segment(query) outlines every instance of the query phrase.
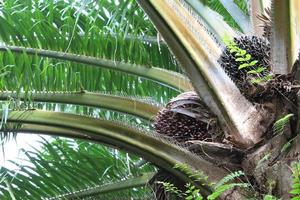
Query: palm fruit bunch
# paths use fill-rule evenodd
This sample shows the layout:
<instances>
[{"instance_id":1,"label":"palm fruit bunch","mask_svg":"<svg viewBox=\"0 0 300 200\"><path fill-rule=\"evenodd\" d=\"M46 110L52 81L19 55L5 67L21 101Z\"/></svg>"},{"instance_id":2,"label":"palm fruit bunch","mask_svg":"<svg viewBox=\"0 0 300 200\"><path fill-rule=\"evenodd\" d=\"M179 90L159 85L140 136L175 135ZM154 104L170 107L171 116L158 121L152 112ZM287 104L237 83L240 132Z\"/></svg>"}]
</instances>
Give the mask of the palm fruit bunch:
<instances>
[{"instance_id":1,"label":"palm fruit bunch","mask_svg":"<svg viewBox=\"0 0 300 200\"><path fill-rule=\"evenodd\" d=\"M223 139L223 134L217 123L217 117L210 112L195 92L185 92L172 99L162 110L160 110L155 119L154 126L157 133L165 137L170 138L181 144L187 144L186 141L197 140L201 140L219 142ZM154 177L149 182L149 184L152 188L156 196L156 199L174 199L174 195L172 198L172 193L168 192L160 182L165 182L174 184L178 189L185 190L184 183L164 170L160 169ZM181 199L180 197L176 197L176 199Z\"/></svg>"},{"instance_id":2,"label":"palm fruit bunch","mask_svg":"<svg viewBox=\"0 0 300 200\"><path fill-rule=\"evenodd\" d=\"M256 36L241 36L243 37L233 39L234 45L236 45L239 49L244 50L248 54L252 56L250 61L254 61L257 63L250 68L248 67L244 68L240 68L241 64L237 59L236 52L232 52L230 47L226 46L223 51L218 61L221 66L227 74L236 85L244 96L251 102L259 103L263 103L271 100L275 95L280 96L293 102L295 101L294 79L292 74L281 75L277 74L272 74L271 70L270 59L270 46L268 41L264 38L260 38ZM262 71L254 74L248 72L257 70L259 67L263 67L265 69ZM258 77L264 77L260 79L260 82L252 82ZM263 79L265 77L270 77L267 79Z\"/></svg>"},{"instance_id":3,"label":"palm fruit bunch","mask_svg":"<svg viewBox=\"0 0 300 200\"><path fill-rule=\"evenodd\" d=\"M194 92L185 92L172 99L157 115L155 119L154 126L156 132L164 136L171 138L180 143L183 143L190 140L198 140L213 141L220 140L221 135L221 130L218 125L216 116L212 114L209 110L200 99L198 95Z\"/></svg>"},{"instance_id":4,"label":"palm fruit bunch","mask_svg":"<svg viewBox=\"0 0 300 200\"><path fill-rule=\"evenodd\" d=\"M253 91L255 91L255 86L253 89L253 84L250 83L250 77L254 75L249 73L249 68L238 69L242 65L237 59L236 52L232 52L231 49L226 46L223 51L218 61L221 66L227 74L240 90L242 94L243 94L249 99L251 99ZM270 73L270 67L269 63L270 55L270 47L269 43L266 39L255 36L241 36L243 37L233 39L234 44L240 49L245 51L247 54L251 55L251 60L258 62L252 69L256 68L259 66L264 66L266 69L259 75L264 76Z\"/></svg>"}]
</instances>

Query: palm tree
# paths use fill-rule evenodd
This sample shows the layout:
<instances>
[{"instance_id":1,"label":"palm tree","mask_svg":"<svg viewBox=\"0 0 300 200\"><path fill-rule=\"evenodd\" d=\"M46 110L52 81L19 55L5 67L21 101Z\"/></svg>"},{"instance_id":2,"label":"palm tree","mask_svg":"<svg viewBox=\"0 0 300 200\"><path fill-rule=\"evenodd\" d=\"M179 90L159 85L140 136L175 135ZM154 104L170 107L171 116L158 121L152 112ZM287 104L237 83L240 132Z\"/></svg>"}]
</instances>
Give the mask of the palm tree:
<instances>
[{"instance_id":1,"label":"palm tree","mask_svg":"<svg viewBox=\"0 0 300 200\"><path fill-rule=\"evenodd\" d=\"M288 197L291 184L285 184L284 180L291 180L291 162L298 159L293 157L297 151L297 105L287 96L296 91L298 45L298 3L292 0L282 1L272 1L270 35L266 40L270 47L269 66L264 66L272 77L259 83L254 83L247 79L238 80L254 89L254 94L263 98L271 93L271 98L258 102L253 100L251 92L242 88L221 63L217 62L222 54L223 37L236 38L236 44L241 33L262 37L262 31L256 18L257 13L263 13L264 5L261 1L249 1L249 10L243 0L236 4L232 1L204 1L182 0L170 1L156 0L138 1L164 39L155 36L158 34L148 18L135 1L73 1L20 1L6 0L1 6L1 32L1 66L2 78L0 84L2 91L0 98L9 102L9 109L4 109L2 116L3 137L7 137L7 132L17 132L40 133L64 136L103 143L128 151L140 156L184 182L192 180L187 172L174 168L175 164L184 163L192 170L200 170L210 178L199 185L202 196L207 196L214 189L206 182L216 182L229 173L227 169L234 170L243 169L247 175L247 179L256 187L251 187L258 196L270 192L284 198ZM228 144L194 141L192 148L207 156L200 157L166 139L162 136L154 133L151 124L161 105L181 92L195 90L206 107L217 119L220 127ZM243 190L234 188L220 198L240 199L250 195ZM286 122L279 128L285 128L281 134L272 135L272 126L277 119ZM295 114L290 127L286 126L288 113ZM128 96L152 96L158 103L137 97ZM9 196L13 196L13 187L6 186ZM130 114L132 119L111 111ZM289 144L291 149L287 152L281 149ZM181 64L179 65L169 50L168 46ZM218 11L224 15L226 22L213 9ZM120 91L126 95L110 94ZM70 109L69 104L78 105ZM97 115L105 119L94 119ZM114 119L122 122L110 121L106 119ZM231 70L240 72L238 67ZM215 161L223 157L223 162ZM136 129L139 125L144 129ZM37 102L49 102L43 104Z\"/></svg>"}]
</instances>

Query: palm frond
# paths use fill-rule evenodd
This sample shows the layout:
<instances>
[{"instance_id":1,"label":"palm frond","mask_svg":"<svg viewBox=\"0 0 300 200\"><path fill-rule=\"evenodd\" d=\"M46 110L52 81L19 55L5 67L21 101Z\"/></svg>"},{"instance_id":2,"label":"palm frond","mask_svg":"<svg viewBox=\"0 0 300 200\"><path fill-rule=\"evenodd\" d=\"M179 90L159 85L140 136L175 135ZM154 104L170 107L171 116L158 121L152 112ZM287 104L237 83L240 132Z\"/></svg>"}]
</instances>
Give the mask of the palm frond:
<instances>
[{"instance_id":1,"label":"palm frond","mask_svg":"<svg viewBox=\"0 0 300 200\"><path fill-rule=\"evenodd\" d=\"M50 198L47 200L64 199L84 199L88 197L100 197L107 193L119 192L123 190L136 188L145 187L148 183L148 181L152 178L155 173L145 173L136 177L130 178L113 183L84 189L77 191L72 192L67 194L63 194L56 197Z\"/></svg>"},{"instance_id":2,"label":"palm frond","mask_svg":"<svg viewBox=\"0 0 300 200\"><path fill-rule=\"evenodd\" d=\"M187 91L192 90L192 86L190 84L188 79L184 76L178 73L169 70L161 69L156 67L137 65L122 62L118 61L114 61L105 59L100 59L95 57L91 57L73 54L55 51L39 49L19 47L15 46L0 46L0 51L9 51L10 59L13 60L11 52L22 53L26 53L26 54L57 59L61 59L62 61L66 61L77 62L83 64L91 65L115 70L124 72L132 74L166 84L176 89ZM24 58L31 60L27 56L23 54Z\"/></svg>"},{"instance_id":3,"label":"palm frond","mask_svg":"<svg viewBox=\"0 0 300 200\"><path fill-rule=\"evenodd\" d=\"M226 10L228 11L235 21L243 31L245 33L252 33L253 31L252 27L250 23L250 19L238 6L233 0L220 0L220 1ZM243 2L242 0L241 2Z\"/></svg>"},{"instance_id":4,"label":"palm frond","mask_svg":"<svg viewBox=\"0 0 300 200\"><path fill-rule=\"evenodd\" d=\"M262 4L261 1L255 0L250 0L249 3L249 9L250 19L252 24L253 30L255 35L260 36L262 36L264 31L263 28L262 22L258 16L260 16L264 13L264 9Z\"/></svg>"},{"instance_id":5,"label":"palm frond","mask_svg":"<svg viewBox=\"0 0 300 200\"><path fill-rule=\"evenodd\" d=\"M216 37L218 38L218 42L222 44L222 38L226 35L230 35L228 36L234 37L237 35L236 31L235 31L224 21L223 16L220 15L216 12L212 10L207 6L202 3L200 1L186 0L186 4L185 1L181 1L184 6L190 6L191 8L188 7L191 13L194 11L197 12L192 15L197 16L199 23L205 23L209 29L208 31L212 33Z\"/></svg>"},{"instance_id":6,"label":"palm frond","mask_svg":"<svg viewBox=\"0 0 300 200\"><path fill-rule=\"evenodd\" d=\"M18 172L14 172L7 169L2 168L2 172L7 170L8 174L5 178L5 183L1 183L3 188L5 188L4 184L8 183L14 186L9 190L8 186L2 192L1 199L8 199L12 192L17 199L48 198L54 197L67 192L75 192L90 187L98 187L111 184L121 179L129 179L143 173L149 173L155 169L152 166L140 168L134 167L139 158L134 156L128 156L128 154L108 148L98 144L92 144L82 141L77 141L66 139L55 138L50 142L44 139L41 140L42 149L35 149L34 151L24 150L25 160L30 162L20 162L13 161L19 168ZM131 188L145 186L145 179L149 176L141 176L145 178L137 184L131 186L130 183L125 187L132 190L123 191L124 196L132 195L136 192ZM151 195L151 192L141 188L140 195L144 192L145 195ZM125 188L115 188L115 190L121 191ZM26 179L31 180L25 184ZM23 190L24 186L26 186L26 190ZM84 196L94 196L92 194Z\"/></svg>"},{"instance_id":7,"label":"palm frond","mask_svg":"<svg viewBox=\"0 0 300 200\"><path fill-rule=\"evenodd\" d=\"M104 108L121 112L134 115L148 120L152 120L161 107L158 103L150 99L138 97L131 97L119 95L100 93L94 93L82 91L78 92L28 92L27 94L23 92L19 93L19 94L11 92L0 92L0 100L8 100L11 98L18 99L24 101L29 100L27 101L44 102L61 103L95 107L98 108ZM2 116L3 122L7 121L8 110L2 112L4 116Z\"/></svg>"},{"instance_id":8,"label":"palm frond","mask_svg":"<svg viewBox=\"0 0 300 200\"><path fill-rule=\"evenodd\" d=\"M182 148L167 140L152 134L146 134L135 128L129 127L119 123L104 120L100 120L87 117L70 114L54 112L36 111L13 111L9 113L8 122L24 124L16 128L12 127L6 127L5 131L12 131L38 133L43 133L53 135L59 135L89 140L109 144L135 153L162 168L168 171L184 181L190 178L184 173L172 167L178 163L187 163L190 168L194 170L200 167L203 172L209 176L212 181L218 179L225 174L224 170L214 166L210 163ZM205 188L201 189L205 192L210 188ZM161 148L156 149L157 145Z\"/></svg>"}]
</instances>

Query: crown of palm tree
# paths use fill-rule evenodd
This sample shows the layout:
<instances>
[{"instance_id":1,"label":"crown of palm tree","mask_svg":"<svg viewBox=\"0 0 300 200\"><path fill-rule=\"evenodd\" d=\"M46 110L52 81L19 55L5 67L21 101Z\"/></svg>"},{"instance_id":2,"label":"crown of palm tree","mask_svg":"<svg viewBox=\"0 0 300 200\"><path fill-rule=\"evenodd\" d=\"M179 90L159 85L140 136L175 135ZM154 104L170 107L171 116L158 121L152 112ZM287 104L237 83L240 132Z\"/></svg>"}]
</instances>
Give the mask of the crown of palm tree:
<instances>
[{"instance_id":1,"label":"crown of palm tree","mask_svg":"<svg viewBox=\"0 0 300 200\"><path fill-rule=\"evenodd\" d=\"M0 98L3 102L1 139L5 139L18 132L44 134L69 137L103 143L132 153L143 158L184 182L194 179L185 172L173 167L178 163L185 163L193 170L201 169L209 178L198 185L203 195L207 196L213 189L207 182L215 182L226 175L227 171L218 165L194 154L174 141L154 132L152 122L161 107L181 92L194 91L198 94L201 102L216 120L230 144L242 149L252 148L260 144L276 118L289 109L277 111L276 103L283 96L272 97L276 102L252 102L224 70L218 60L222 54L224 37L237 38L244 34L260 37L264 35L263 28L257 18L257 14L262 14L267 6L263 2L254 0L237 2L225 0L204 1L182 0L132 0L118 1L96 0L73 1L57 0L7 0L0 4L0 71ZM53 142L43 142L44 149L25 153L31 165L21 167L18 173L2 168L1 194L3 199L62 198L88 198L92 196L109 199L135 195L139 198L152 198L153 196L148 187L142 187L153 175L155 168L149 165L137 165L141 161L137 157L118 151L113 151L97 144L92 145L85 142L57 139ZM270 8L272 23L268 23L270 54L269 70L278 77L284 77L293 71L297 80L297 67L294 63L298 57L299 41L297 0L277 1L273 0ZM199 145L209 150L222 152L229 147L224 144L214 145L199 141ZM285 79L272 79L276 86L286 88ZM264 84L256 84L255 88L266 88ZM241 197L239 191L235 191L236 198ZM233 150L235 155L239 154L239 150ZM288 87L298 88L292 83ZM278 80L283 82L278 85ZM121 192L112 195L116 191Z\"/></svg>"}]
</instances>

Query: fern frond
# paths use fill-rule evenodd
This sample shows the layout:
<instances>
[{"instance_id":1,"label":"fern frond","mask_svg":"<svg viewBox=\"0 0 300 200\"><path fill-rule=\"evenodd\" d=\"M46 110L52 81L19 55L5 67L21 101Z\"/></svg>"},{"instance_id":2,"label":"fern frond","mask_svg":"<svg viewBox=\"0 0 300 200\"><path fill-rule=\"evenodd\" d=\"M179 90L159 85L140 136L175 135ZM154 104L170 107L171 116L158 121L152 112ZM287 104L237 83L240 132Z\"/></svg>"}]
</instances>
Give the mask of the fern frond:
<instances>
[{"instance_id":1,"label":"fern frond","mask_svg":"<svg viewBox=\"0 0 300 200\"><path fill-rule=\"evenodd\" d=\"M285 152L286 151L291 147L292 143L295 138L292 139L285 143L281 149L281 152Z\"/></svg>"},{"instance_id":2,"label":"fern frond","mask_svg":"<svg viewBox=\"0 0 300 200\"><path fill-rule=\"evenodd\" d=\"M293 115L295 114L290 114L292 113L288 114L276 121L273 125L273 133L277 135L279 135L283 134L284 130L284 129L289 122L291 117L295 116Z\"/></svg>"},{"instance_id":3,"label":"fern frond","mask_svg":"<svg viewBox=\"0 0 300 200\"><path fill-rule=\"evenodd\" d=\"M195 186L190 183L186 184L187 191L186 189L185 193L185 200L203 200L203 198L201 194L200 193L200 189L196 188Z\"/></svg>"},{"instance_id":4,"label":"fern frond","mask_svg":"<svg viewBox=\"0 0 300 200\"><path fill-rule=\"evenodd\" d=\"M299 200L300 198L300 163L298 162L299 163L295 163L292 168L292 178L293 176L292 183L293 181L292 186L292 190L288 193L292 194L292 196L291 200Z\"/></svg>"},{"instance_id":5,"label":"fern frond","mask_svg":"<svg viewBox=\"0 0 300 200\"><path fill-rule=\"evenodd\" d=\"M164 182L158 181L155 183L162 184L166 192L169 192L174 194L179 197L183 197L184 195L183 191L179 190L174 184L168 182Z\"/></svg>"},{"instance_id":6,"label":"fern frond","mask_svg":"<svg viewBox=\"0 0 300 200\"><path fill-rule=\"evenodd\" d=\"M245 188L249 187L249 184L245 183L229 183L231 184L227 184L219 186L211 195L209 195L207 199L210 200L214 200L218 198L222 193L235 187L238 187Z\"/></svg>"},{"instance_id":7,"label":"fern frond","mask_svg":"<svg viewBox=\"0 0 300 200\"><path fill-rule=\"evenodd\" d=\"M240 171L236 171L236 172L231 173L226 176L220 180L217 184L214 185L214 192L210 194L207 198L209 200L214 200L218 198L222 193L235 187L237 187L246 188L250 186L248 183L228 183L241 176L245 175L244 172ZM184 193L171 183L165 182L156 182L163 185L166 191L175 194L179 197L183 197L187 200L202 200L203 198L201 195L199 188L198 188L192 183L187 183L185 187L186 187L186 191ZM203 181L203 179L207 179L207 175L206 177L201 171L192 172L192 170L185 164L180 163L175 165L174 168L178 169L187 174L195 181Z\"/></svg>"},{"instance_id":8,"label":"fern frond","mask_svg":"<svg viewBox=\"0 0 300 200\"><path fill-rule=\"evenodd\" d=\"M218 198L221 194L227 190L229 190L235 187L239 187L246 188L250 186L248 183L227 183L231 181L232 181L237 178L241 176L245 175L244 172L240 171L236 171L229 174L223 178L216 184L215 184L214 188L214 192L210 195L209 195L207 199L210 200L214 200Z\"/></svg>"},{"instance_id":9,"label":"fern frond","mask_svg":"<svg viewBox=\"0 0 300 200\"><path fill-rule=\"evenodd\" d=\"M269 159L271 155L270 153L266 153L268 154L264 155L264 157L259 160L255 168L256 169L260 168L265 161L269 160Z\"/></svg>"},{"instance_id":10,"label":"fern frond","mask_svg":"<svg viewBox=\"0 0 300 200\"><path fill-rule=\"evenodd\" d=\"M233 172L227 175L223 178L214 186L215 190L219 190L217 189L219 188L225 184L241 176L245 175L244 172L240 171L235 171L237 172Z\"/></svg>"},{"instance_id":11,"label":"fern frond","mask_svg":"<svg viewBox=\"0 0 300 200\"><path fill-rule=\"evenodd\" d=\"M199 182L203 182L203 180L208 180L208 178L203 172L199 170L195 171L193 171L185 164L184 164L180 163L182 164L177 164L173 167L176 169L178 169L183 172L189 175L189 177L193 179L197 182L197 181Z\"/></svg>"},{"instance_id":12,"label":"fern frond","mask_svg":"<svg viewBox=\"0 0 300 200\"><path fill-rule=\"evenodd\" d=\"M264 200L281 200L279 199L278 198L271 195L265 195L263 199Z\"/></svg>"}]
</instances>

